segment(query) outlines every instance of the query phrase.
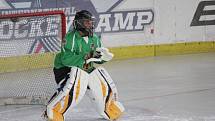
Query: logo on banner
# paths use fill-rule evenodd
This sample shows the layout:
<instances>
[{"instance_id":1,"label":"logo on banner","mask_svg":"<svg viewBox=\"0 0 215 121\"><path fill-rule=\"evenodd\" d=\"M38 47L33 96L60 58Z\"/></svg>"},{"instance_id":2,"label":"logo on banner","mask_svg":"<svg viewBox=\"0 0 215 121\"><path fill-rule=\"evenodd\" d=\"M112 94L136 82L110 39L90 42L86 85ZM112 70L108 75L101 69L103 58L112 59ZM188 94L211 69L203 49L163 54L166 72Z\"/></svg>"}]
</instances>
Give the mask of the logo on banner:
<instances>
[{"instance_id":1,"label":"logo on banner","mask_svg":"<svg viewBox=\"0 0 215 121\"><path fill-rule=\"evenodd\" d=\"M201 1L198 5L198 6L195 13L190 26L200 26L211 25L215 25L215 19L214 14L215 16L215 11L214 7L215 5L215 1Z\"/></svg>"},{"instance_id":2,"label":"logo on banner","mask_svg":"<svg viewBox=\"0 0 215 121\"><path fill-rule=\"evenodd\" d=\"M153 10L151 9L134 10L126 11L111 11L115 8L121 4L123 0L87 0L89 1L81 0L72 0L70 1L74 4L73 5L72 7L77 8L74 10L78 11L79 10L86 9L93 13L93 14L96 18L95 32L98 33L112 33L119 32L138 31L143 31L145 26L149 25L153 22L154 16ZM70 22L69 25L72 25L72 22Z\"/></svg>"},{"instance_id":3,"label":"logo on banner","mask_svg":"<svg viewBox=\"0 0 215 121\"><path fill-rule=\"evenodd\" d=\"M28 53L30 54L33 53L40 53L41 51L46 52L56 52L60 50L60 43L61 43L60 39L56 39L56 37L48 37L44 38L36 39L32 45Z\"/></svg>"},{"instance_id":4,"label":"logo on banner","mask_svg":"<svg viewBox=\"0 0 215 121\"><path fill-rule=\"evenodd\" d=\"M125 32L144 31L144 28L152 23L154 19L154 13L152 9L144 9L132 10L114 11L112 10L121 4L123 0L68 0L58 1L54 2L53 0L2 0L0 3L0 14L11 14L35 12L48 11L59 10L63 10L65 13L67 17L67 30L72 29L72 25L75 13L81 10L86 9L92 13L96 18L95 27L95 31L97 34L108 33ZM35 40L32 44L30 51L27 53L37 53L43 50L43 51L48 52L52 52L54 51L47 46L51 44L52 43L45 44L44 39L42 40L36 40L35 38ZM7 39L12 39L8 34ZM57 30L59 28L56 28L56 32ZM15 34L10 34L13 35ZM37 44L34 43L39 43Z\"/></svg>"},{"instance_id":5,"label":"logo on banner","mask_svg":"<svg viewBox=\"0 0 215 121\"><path fill-rule=\"evenodd\" d=\"M152 9L142 9L138 10L122 11L111 11L122 3L123 0L64 0L56 3L51 0L15 0L17 1L11 0L3 0L2 3L3 7L2 8L8 8L8 11L3 11L3 9L2 10L2 14L6 13L4 14L10 13L11 9L13 9L12 13L16 13L15 12L14 10L22 12L26 12L27 10L25 9L31 9L32 11L28 11L30 12L34 11L33 10L37 11L41 11L56 10L56 9L60 10L64 10L67 15L68 19L68 26L72 26L72 22L76 11L80 11L81 10L86 9L93 13L97 19L96 18L95 32L100 33L113 33L117 32L138 31L142 31L144 30L144 26L150 25L153 21L154 17L154 13Z\"/></svg>"}]
</instances>

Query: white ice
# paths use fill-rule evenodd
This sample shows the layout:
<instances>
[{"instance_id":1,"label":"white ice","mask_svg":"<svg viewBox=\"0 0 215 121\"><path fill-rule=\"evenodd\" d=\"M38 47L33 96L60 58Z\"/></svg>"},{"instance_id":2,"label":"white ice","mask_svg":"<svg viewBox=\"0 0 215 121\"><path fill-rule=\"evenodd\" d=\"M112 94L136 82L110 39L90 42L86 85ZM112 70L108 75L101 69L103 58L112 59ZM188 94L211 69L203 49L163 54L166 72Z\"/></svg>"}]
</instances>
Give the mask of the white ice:
<instances>
[{"instance_id":1,"label":"white ice","mask_svg":"<svg viewBox=\"0 0 215 121\"><path fill-rule=\"evenodd\" d=\"M151 57L136 59L113 61L104 65L114 80L118 88L120 99L126 109L124 114L119 121L215 121L215 53L204 53L202 54L195 54L171 56ZM36 105L9 105L0 107L0 121L43 121L41 116L44 106ZM91 107L90 102L86 96L79 105L73 109L69 110L66 116L66 121L104 121L95 111L93 107Z\"/></svg>"}]
</instances>

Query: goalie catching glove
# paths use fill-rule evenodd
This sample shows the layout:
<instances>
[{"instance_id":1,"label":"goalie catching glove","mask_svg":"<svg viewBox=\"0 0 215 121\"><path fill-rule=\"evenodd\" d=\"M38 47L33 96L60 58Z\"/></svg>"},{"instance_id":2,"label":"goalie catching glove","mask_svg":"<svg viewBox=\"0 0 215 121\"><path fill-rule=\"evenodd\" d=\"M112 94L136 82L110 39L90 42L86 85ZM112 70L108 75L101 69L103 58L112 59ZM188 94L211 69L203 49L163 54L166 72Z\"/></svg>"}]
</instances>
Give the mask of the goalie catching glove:
<instances>
[{"instance_id":1,"label":"goalie catching glove","mask_svg":"<svg viewBox=\"0 0 215 121\"><path fill-rule=\"evenodd\" d=\"M110 52L109 51L107 48L102 47L100 48L96 48L96 51L93 57L94 58L90 58L86 60L86 62L87 64L91 62L97 62L106 61L110 61L113 57L114 55Z\"/></svg>"}]
</instances>

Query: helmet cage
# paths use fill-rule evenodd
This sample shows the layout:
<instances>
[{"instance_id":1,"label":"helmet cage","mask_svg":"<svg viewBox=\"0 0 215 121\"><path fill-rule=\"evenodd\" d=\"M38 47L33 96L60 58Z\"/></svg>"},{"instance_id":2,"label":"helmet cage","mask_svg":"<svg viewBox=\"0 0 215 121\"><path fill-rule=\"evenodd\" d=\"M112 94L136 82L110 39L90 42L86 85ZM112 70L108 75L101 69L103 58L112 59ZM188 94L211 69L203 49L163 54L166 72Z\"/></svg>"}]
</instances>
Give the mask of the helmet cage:
<instances>
[{"instance_id":1,"label":"helmet cage","mask_svg":"<svg viewBox=\"0 0 215 121\"><path fill-rule=\"evenodd\" d=\"M93 32L95 23L95 18L96 17L92 16L92 14L87 11L80 11L82 12L78 12L75 17L73 24L74 29L78 31L81 31L83 34L83 36L93 36ZM87 24L92 24L90 27L84 24L86 24L86 21L88 21L92 22Z\"/></svg>"}]
</instances>

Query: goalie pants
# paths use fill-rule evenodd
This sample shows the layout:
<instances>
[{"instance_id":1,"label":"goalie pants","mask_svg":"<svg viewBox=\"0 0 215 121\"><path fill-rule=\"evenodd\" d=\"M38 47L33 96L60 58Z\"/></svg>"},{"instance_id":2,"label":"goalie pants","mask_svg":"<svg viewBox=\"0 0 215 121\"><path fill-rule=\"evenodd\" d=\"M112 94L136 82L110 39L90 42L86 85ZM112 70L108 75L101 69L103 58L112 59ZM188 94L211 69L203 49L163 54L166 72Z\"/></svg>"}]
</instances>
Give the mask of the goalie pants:
<instances>
[{"instance_id":1,"label":"goalie pants","mask_svg":"<svg viewBox=\"0 0 215 121\"><path fill-rule=\"evenodd\" d=\"M89 74L86 72L76 67L68 68L70 67L65 67L64 69L54 70L56 81L59 86L58 90L57 91L52 97L48 103L47 108L47 114L49 121L64 121L64 115L69 108L74 108L81 100L87 91L88 98L89 97L90 98L92 102L95 106L98 113L103 117L108 120L113 120L118 119L121 115L123 113L124 109L123 105L118 101L118 95L116 87L111 78L105 69L101 67L97 68L92 72Z\"/></svg>"}]
</instances>

